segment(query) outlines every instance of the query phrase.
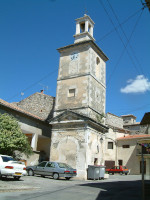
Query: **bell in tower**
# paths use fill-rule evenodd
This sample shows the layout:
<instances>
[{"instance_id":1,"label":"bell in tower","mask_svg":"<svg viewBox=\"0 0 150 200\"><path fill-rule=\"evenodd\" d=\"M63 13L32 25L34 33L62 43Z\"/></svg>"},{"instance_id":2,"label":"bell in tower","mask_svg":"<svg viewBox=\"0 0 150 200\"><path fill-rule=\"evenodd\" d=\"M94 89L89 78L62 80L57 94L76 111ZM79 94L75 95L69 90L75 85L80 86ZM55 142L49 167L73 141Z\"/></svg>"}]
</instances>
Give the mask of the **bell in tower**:
<instances>
[{"instance_id":1,"label":"bell in tower","mask_svg":"<svg viewBox=\"0 0 150 200\"><path fill-rule=\"evenodd\" d=\"M76 19L76 34L74 36L75 40L74 43L81 42L87 40L91 40L95 41L95 39L93 37L93 33L94 23L92 19L87 15L85 14L83 17Z\"/></svg>"}]
</instances>

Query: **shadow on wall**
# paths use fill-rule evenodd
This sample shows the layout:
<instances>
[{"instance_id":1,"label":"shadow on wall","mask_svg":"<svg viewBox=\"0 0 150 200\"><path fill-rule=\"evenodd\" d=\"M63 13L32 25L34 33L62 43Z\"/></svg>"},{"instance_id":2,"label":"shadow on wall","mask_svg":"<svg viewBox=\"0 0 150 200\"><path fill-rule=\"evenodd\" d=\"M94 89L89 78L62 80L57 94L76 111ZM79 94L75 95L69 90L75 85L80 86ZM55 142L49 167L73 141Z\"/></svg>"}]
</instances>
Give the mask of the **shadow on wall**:
<instances>
[{"instance_id":1,"label":"shadow on wall","mask_svg":"<svg viewBox=\"0 0 150 200\"><path fill-rule=\"evenodd\" d=\"M90 187L99 188L99 193L96 199L95 200L131 200L141 200L142 198L142 185L141 181L117 181L115 182L108 182L106 183L102 182L94 183L90 183L82 185L80 186L86 187ZM147 198L146 200L148 200Z\"/></svg>"},{"instance_id":2,"label":"shadow on wall","mask_svg":"<svg viewBox=\"0 0 150 200\"><path fill-rule=\"evenodd\" d=\"M118 145L118 147L122 148L123 145L128 144L129 146L129 148L124 148L124 154L122 151L123 155L127 155L125 157L125 161L123 158L123 165L124 165L130 170L130 174L134 175L139 174L140 174L140 160L138 155L137 157L137 152L136 141L133 142L135 143L129 142L125 142ZM133 150L130 150L131 149Z\"/></svg>"},{"instance_id":3,"label":"shadow on wall","mask_svg":"<svg viewBox=\"0 0 150 200\"><path fill-rule=\"evenodd\" d=\"M136 145L134 149L134 150L128 160L126 165L129 170L130 170L130 174L135 174L133 175L137 174L140 174L140 161L141 157L139 156L137 156L137 150Z\"/></svg>"},{"instance_id":4,"label":"shadow on wall","mask_svg":"<svg viewBox=\"0 0 150 200\"><path fill-rule=\"evenodd\" d=\"M54 98L51 110L50 111L50 112L45 120L45 121L49 122L54 116L52 115L54 115L55 101L55 96Z\"/></svg>"}]
</instances>

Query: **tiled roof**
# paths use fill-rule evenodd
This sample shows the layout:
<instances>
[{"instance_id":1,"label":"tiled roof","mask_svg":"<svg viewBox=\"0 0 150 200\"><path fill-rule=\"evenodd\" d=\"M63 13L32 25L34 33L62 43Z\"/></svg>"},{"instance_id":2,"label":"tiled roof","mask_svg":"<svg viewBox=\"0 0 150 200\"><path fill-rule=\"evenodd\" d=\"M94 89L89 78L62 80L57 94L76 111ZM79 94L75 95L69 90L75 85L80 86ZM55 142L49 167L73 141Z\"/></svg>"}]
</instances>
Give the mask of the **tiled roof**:
<instances>
[{"instance_id":1,"label":"tiled roof","mask_svg":"<svg viewBox=\"0 0 150 200\"><path fill-rule=\"evenodd\" d=\"M123 137L118 138L117 140L121 140L132 139L145 138L150 138L150 135L146 134L141 134L143 135L130 135Z\"/></svg>"},{"instance_id":2,"label":"tiled roof","mask_svg":"<svg viewBox=\"0 0 150 200\"><path fill-rule=\"evenodd\" d=\"M107 113L116 117L121 118L121 117L116 115L109 112L105 113L107 114Z\"/></svg>"},{"instance_id":3,"label":"tiled roof","mask_svg":"<svg viewBox=\"0 0 150 200\"><path fill-rule=\"evenodd\" d=\"M125 115L121 115L121 117L132 117L136 119L136 118L137 117L132 114L129 114Z\"/></svg>"},{"instance_id":4,"label":"tiled roof","mask_svg":"<svg viewBox=\"0 0 150 200\"><path fill-rule=\"evenodd\" d=\"M18 107L13 104L7 102L1 99L0 100L0 105L2 105L14 110L22 113L37 119L43 121L43 119L29 112L27 112L27 111L22 109Z\"/></svg>"}]
</instances>

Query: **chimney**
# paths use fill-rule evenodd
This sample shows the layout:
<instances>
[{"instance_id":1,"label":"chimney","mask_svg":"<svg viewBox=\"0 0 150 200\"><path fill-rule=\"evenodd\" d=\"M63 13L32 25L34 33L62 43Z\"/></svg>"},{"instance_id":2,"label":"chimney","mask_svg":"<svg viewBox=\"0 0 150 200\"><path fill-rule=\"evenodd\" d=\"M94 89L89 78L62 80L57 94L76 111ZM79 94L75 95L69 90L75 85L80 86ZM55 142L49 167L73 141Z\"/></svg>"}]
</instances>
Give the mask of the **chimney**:
<instances>
[{"instance_id":1,"label":"chimney","mask_svg":"<svg viewBox=\"0 0 150 200\"><path fill-rule=\"evenodd\" d=\"M41 94L44 94L44 90L40 90Z\"/></svg>"}]
</instances>

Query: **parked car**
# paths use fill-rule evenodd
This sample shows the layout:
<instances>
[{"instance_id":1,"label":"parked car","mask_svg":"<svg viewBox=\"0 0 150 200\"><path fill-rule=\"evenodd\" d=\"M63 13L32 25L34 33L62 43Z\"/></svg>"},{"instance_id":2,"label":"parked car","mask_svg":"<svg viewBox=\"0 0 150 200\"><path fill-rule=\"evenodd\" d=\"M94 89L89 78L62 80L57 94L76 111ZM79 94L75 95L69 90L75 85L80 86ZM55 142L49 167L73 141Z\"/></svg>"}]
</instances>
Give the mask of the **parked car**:
<instances>
[{"instance_id":1,"label":"parked car","mask_svg":"<svg viewBox=\"0 0 150 200\"><path fill-rule=\"evenodd\" d=\"M18 161L16 161L13 157L5 155L1 155L0 153L0 177L14 177L14 179L19 180L21 176L27 175L26 168L26 167L22 162Z\"/></svg>"},{"instance_id":2,"label":"parked car","mask_svg":"<svg viewBox=\"0 0 150 200\"><path fill-rule=\"evenodd\" d=\"M106 169L106 173L107 171L109 175L111 173L112 174L116 173L123 174L127 175L129 172L129 170L125 167L127 166L123 166L119 165L121 166L115 166L109 169Z\"/></svg>"},{"instance_id":3,"label":"parked car","mask_svg":"<svg viewBox=\"0 0 150 200\"><path fill-rule=\"evenodd\" d=\"M68 180L73 177L77 175L76 169L74 169L68 165L64 163L56 162L44 161L38 164L39 165L31 166L27 166L27 168L26 169L29 176L37 175L41 175L43 177L48 176L52 176L55 180L61 178L59 177L63 177L67 179Z\"/></svg>"}]
</instances>

